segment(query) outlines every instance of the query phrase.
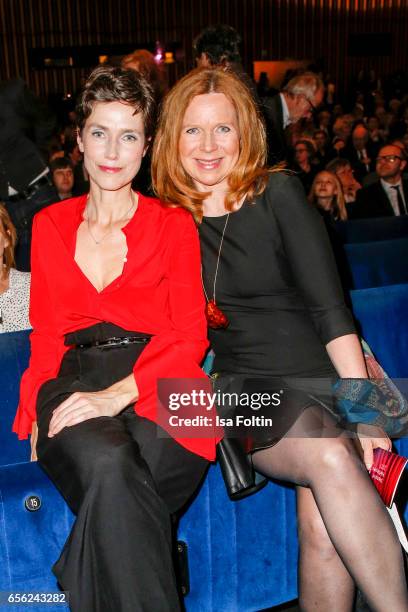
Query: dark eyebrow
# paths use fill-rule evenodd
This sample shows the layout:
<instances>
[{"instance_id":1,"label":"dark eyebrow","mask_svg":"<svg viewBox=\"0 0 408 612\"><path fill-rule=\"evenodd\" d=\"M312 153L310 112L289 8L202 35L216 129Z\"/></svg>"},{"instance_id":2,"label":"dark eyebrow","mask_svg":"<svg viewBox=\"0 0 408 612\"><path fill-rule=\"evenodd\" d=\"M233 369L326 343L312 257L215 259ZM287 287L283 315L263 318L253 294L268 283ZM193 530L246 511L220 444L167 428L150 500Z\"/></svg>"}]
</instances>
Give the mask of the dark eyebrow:
<instances>
[{"instance_id":1,"label":"dark eyebrow","mask_svg":"<svg viewBox=\"0 0 408 612\"><path fill-rule=\"evenodd\" d=\"M100 129L104 130L109 131L110 127L104 126L100 124L95 124L91 123L88 128L95 129ZM120 133L127 133L131 132L137 134L138 134L142 133L138 130L131 128L124 128L120 130Z\"/></svg>"}]
</instances>

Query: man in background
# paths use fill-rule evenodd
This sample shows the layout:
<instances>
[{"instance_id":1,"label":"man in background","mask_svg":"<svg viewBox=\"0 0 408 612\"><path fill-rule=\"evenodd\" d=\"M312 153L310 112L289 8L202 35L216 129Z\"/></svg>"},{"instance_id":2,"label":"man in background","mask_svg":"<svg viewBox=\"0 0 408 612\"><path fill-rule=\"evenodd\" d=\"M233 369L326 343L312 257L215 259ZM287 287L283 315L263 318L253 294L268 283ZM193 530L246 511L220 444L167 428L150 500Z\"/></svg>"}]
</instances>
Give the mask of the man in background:
<instances>
[{"instance_id":1,"label":"man in background","mask_svg":"<svg viewBox=\"0 0 408 612\"><path fill-rule=\"evenodd\" d=\"M378 179L375 183L365 187L358 192L355 207L355 216L359 218L363 218L407 215L408 211L408 180L403 180L402 174L406 165L406 161L404 153L400 147L390 144L382 147L379 151L376 160L376 172Z\"/></svg>"},{"instance_id":2,"label":"man in background","mask_svg":"<svg viewBox=\"0 0 408 612\"><path fill-rule=\"evenodd\" d=\"M354 176L354 172L348 160L344 158L333 158L326 166L326 170L327 170L335 174L339 180L341 184L345 201L347 205L347 210L349 218L354 218L354 207L358 191L361 190L361 185Z\"/></svg>"},{"instance_id":3,"label":"man in background","mask_svg":"<svg viewBox=\"0 0 408 612\"><path fill-rule=\"evenodd\" d=\"M295 124L304 119L309 119L322 103L324 96L324 85L319 76L311 72L306 72L291 79L279 94L271 98L263 98L261 107L266 121L268 142L268 160L271 165L288 160L289 152L285 131L288 126Z\"/></svg>"},{"instance_id":4,"label":"man in background","mask_svg":"<svg viewBox=\"0 0 408 612\"><path fill-rule=\"evenodd\" d=\"M49 170L45 161L47 157L47 147L55 126L54 119L49 113L47 109L20 78L0 83L0 199L3 200L17 230L19 240L16 252L16 267L21 270L30 270L29 260L30 254L31 228L33 215L39 210L52 202L52 191Z\"/></svg>"},{"instance_id":5,"label":"man in background","mask_svg":"<svg viewBox=\"0 0 408 612\"><path fill-rule=\"evenodd\" d=\"M70 160L64 157L58 157L50 163L50 169L53 183L56 195L56 202L58 199L63 200L73 196L74 180L73 166Z\"/></svg>"},{"instance_id":6,"label":"man in background","mask_svg":"<svg viewBox=\"0 0 408 612\"><path fill-rule=\"evenodd\" d=\"M357 181L361 183L366 176L375 170L376 163L375 161L379 146L369 140L369 130L361 123L355 126L351 135L351 140L340 152L340 156L347 159L352 167Z\"/></svg>"},{"instance_id":7,"label":"man in background","mask_svg":"<svg viewBox=\"0 0 408 612\"><path fill-rule=\"evenodd\" d=\"M237 31L231 26L219 24L220 25L210 26L201 31L193 42L193 52L197 67L206 68L217 66L233 71L245 84L249 89L253 95L257 103L259 102L255 84L251 78L245 71L243 67L240 51L241 37Z\"/></svg>"}]
</instances>

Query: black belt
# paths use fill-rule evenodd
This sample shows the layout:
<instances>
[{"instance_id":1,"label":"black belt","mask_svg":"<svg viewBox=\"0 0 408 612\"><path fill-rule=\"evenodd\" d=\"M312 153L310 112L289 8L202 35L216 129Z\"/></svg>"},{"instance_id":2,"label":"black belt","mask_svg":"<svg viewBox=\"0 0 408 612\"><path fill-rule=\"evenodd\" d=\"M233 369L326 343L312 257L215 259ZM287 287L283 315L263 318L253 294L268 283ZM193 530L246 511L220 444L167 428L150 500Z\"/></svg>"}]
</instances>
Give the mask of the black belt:
<instances>
[{"instance_id":1,"label":"black belt","mask_svg":"<svg viewBox=\"0 0 408 612\"><path fill-rule=\"evenodd\" d=\"M131 336L127 337L116 337L108 338L104 340L97 340L87 343L77 344L73 345L73 348L78 349L86 349L96 347L104 349L122 346L127 346L131 344L146 344L150 341L151 337L135 336Z\"/></svg>"},{"instance_id":2,"label":"black belt","mask_svg":"<svg viewBox=\"0 0 408 612\"><path fill-rule=\"evenodd\" d=\"M36 193L41 186L51 185L49 178L49 172L48 174L40 178L34 183L30 185L25 189L15 194L7 196L6 199L12 202L30 198L34 193Z\"/></svg>"}]
</instances>

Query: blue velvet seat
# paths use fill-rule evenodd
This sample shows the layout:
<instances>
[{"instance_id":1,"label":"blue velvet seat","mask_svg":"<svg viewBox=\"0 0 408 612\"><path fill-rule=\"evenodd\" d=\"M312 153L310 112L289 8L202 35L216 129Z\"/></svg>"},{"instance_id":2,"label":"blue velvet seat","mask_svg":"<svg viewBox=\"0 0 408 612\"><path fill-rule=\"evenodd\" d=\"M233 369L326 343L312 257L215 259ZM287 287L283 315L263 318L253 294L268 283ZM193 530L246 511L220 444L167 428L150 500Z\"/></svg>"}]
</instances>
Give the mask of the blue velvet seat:
<instances>
[{"instance_id":1,"label":"blue velvet seat","mask_svg":"<svg viewBox=\"0 0 408 612\"><path fill-rule=\"evenodd\" d=\"M178 539L187 542L188 550L190 581L190 594L184 599L187 612L246 612L258 610L294 599L297 595L297 558L298 550L296 528L295 494L293 488L271 483L255 495L237 502L231 502L227 496L221 474L218 466L212 466L198 496L180 522Z\"/></svg>"},{"instance_id":2,"label":"blue velvet seat","mask_svg":"<svg viewBox=\"0 0 408 612\"><path fill-rule=\"evenodd\" d=\"M351 289L363 289L373 287L380 287L408 282L408 237L398 239L361 243L348 244L344 245L345 254L350 268Z\"/></svg>"},{"instance_id":3,"label":"blue velvet seat","mask_svg":"<svg viewBox=\"0 0 408 612\"><path fill-rule=\"evenodd\" d=\"M180 521L178 539L187 543L191 592L185 598L186 612L252 612L293 599L297 593L297 550L295 497L293 488L271 483L254 496L232 503L227 496L219 467L213 465L196 498ZM2 433L10 456L2 455L0 463L0 591L23 591L57 592L57 586L50 567L58 556L74 518L61 496L36 463L21 462L20 452L11 442L13 436L8 429L15 407L3 394L0 398L0 408L2 412ZM6 381L11 395L16 398L21 365L27 361L27 334L10 334L0 340L0 352L3 356L0 389ZM41 502L39 509L31 512L25 506L26 501L33 498ZM64 607L47 605L34 607L39 612L56 612ZM0 606L1 610L24 612L29 608L20 606L6 607ZM399 443L401 452L408 454L408 439ZM17 358L15 352L21 341L21 355ZM9 342L8 353L1 351ZM28 456L27 444L24 453Z\"/></svg>"},{"instance_id":4,"label":"blue velvet seat","mask_svg":"<svg viewBox=\"0 0 408 612\"><path fill-rule=\"evenodd\" d=\"M341 239L345 243L360 243L364 242L388 240L399 238L408 237L408 216L403 216L399 217L387 217L345 221L340 221L336 223L336 230Z\"/></svg>"},{"instance_id":5,"label":"blue velvet seat","mask_svg":"<svg viewBox=\"0 0 408 612\"><path fill-rule=\"evenodd\" d=\"M18 441L17 436L11 434L11 428L19 396L19 385L22 374L27 367L29 358L29 330L25 331L0 334L0 412L1 416L0 439L0 466L9 463L16 463L29 460L29 441Z\"/></svg>"},{"instance_id":6,"label":"blue velvet seat","mask_svg":"<svg viewBox=\"0 0 408 612\"><path fill-rule=\"evenodd\" d=\"M352 291L350 293L354 315L362 335L368 343L375 356L389 376L395 379L398 386L408 396L408 284L372 288ZM403 438L395 442L396 450L405 456L408 456L408 438ZM405 512L405 519L408 520L408 507Z\"/></svg>"},{"instance_id":7,"label":"blue velvet seat","mask_svg":"<svg viewBox=\"0 0 408 612\"><path fill-rule=\"evenodd\" d=\"M227 496L219 466L212 466L202 488L180 523L178 538L186 542L188 548L190 591L185 600L186 608L189 612L244 612L261 609L296 598L297 541L294 489L271 483L256 495L239 502L231 502ZM18 396L19 379L28 362L28 333L0 334L0 367L1 452L0 459L0 591L58 591L51 569L59 554L74 518L61 496L36 463L27 463L29 448L28 442L18 442L15 435L10 432ZM41 507L31 513L24 504L32 497L41 501ZM64 608L60 606L35 606L39 612L55 612ZM26 610L26 607L13 606L0 609Z\"/></svg>"},{"instance_id":8,"label":"blue velvet seat","mask_svg":"<svg viewBox=\"0 0 408 612\"><path fill-rule=\"evenodd\" d=\"M350 291L353 312L359 327L360 335L366 340L377 359L389 376L395 378L408 378L408 284L386 286Z\"/></svg>"},{"instance_id":9,"label":"blue velvet seat","mask_svg":"<svg viewBox=\"0 0 408 612\"><path fill-rule=\"evenodd\" d=\"M58 593L59 591L55 578L51 571L51 566L57 559L66 539L74 518L67 505L55 487L36 463L17 463L0 467L0 591L25 592ZM40 611L58 612L68 606L46 604L36 605L33 609ZM28 611L28 606L0 606L0 609ZM33 507L32 499L40 507L34 511L29 511L26 507L26 503Z\"/></svg>"},{"instance_id":10,"label":"blue velvet seat","mask_svg":"<svg viewBox=\"0 0 408 612\"><path fill-rule=\"evenodd\" d=\"M197 497L181 521L177 538L187 543L191 592L185 598L186 611L193 612L249 612L281 603L297 597L296 578L297 552L295 498L293 489L271 483L255 496L234 503L228 499L218 466L212 466L209 474ZM59 592L56 582L50 567L57 559L68 534L74 518L61 496L36 463L22 463L0 467L0 591L24 591ZM41 501L41 508L30 513L24 503L33 496ZM61 611L61 606L46 605L35 609L51 612ZM19 609L14 606L9 611Z\"/></svg>"}]
</instances>

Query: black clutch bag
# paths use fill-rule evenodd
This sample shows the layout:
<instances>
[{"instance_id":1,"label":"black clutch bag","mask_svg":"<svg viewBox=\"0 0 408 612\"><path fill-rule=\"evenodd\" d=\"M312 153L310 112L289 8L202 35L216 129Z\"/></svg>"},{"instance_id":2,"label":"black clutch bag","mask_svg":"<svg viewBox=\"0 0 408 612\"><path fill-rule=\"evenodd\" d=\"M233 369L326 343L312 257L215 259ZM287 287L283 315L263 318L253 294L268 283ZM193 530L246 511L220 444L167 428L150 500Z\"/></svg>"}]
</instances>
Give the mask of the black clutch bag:
<instances>
[{"instance_id":1,"label":"black clutch bag","mask_svg":"<svg viewBox=\"0 0 408 612\"><path fill-rule=\"evenodd\" d=\"M217 446L217 457L222 473L225 485L229 496L231 500L238 500L253 494L262 489L267 484L267 479L255 472L252 462L252 456L245 452L238 438L224 438Z\"/></svg>"}]
</instances>

